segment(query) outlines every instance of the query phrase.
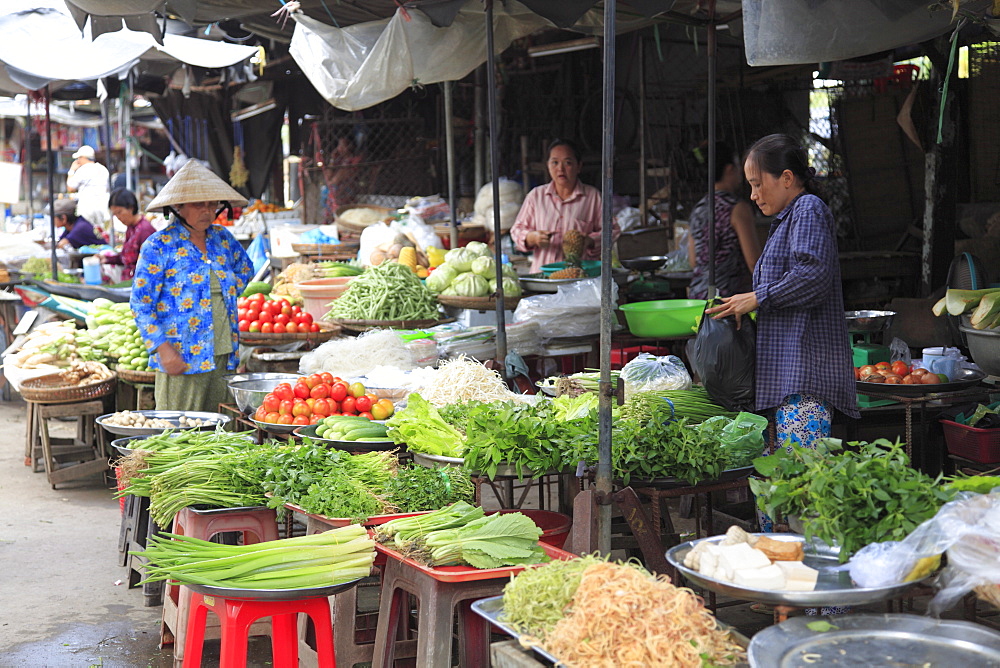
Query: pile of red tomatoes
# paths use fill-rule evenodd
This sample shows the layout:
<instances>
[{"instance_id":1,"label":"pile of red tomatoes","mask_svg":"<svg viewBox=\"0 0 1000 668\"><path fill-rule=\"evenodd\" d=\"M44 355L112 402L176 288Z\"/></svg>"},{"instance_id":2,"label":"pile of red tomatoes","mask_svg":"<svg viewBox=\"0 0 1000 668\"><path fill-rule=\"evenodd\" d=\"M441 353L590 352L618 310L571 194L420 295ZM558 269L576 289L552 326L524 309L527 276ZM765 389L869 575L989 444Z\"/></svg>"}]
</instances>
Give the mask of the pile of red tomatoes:
<instances>
[{"instance_id":1,"label":"pile of red tomatoes","mask_svg":"<svg viewBox=\"0 0 1000 668\"><path fill-rule=\"evenodd\" d=\"M261 292L248 297L239 299L237 303L238 309L238 328L240 332L269 333L282 334L320 332L320 326L313 321L313 316L302 310L299 305L293 305L287 300L281 297L269 299Z\"/></svg>"},{"instance_id":2,"label":"pile of red tomatoes","mask_svg":"<svg viewBox=\"0 0 1000 668\"><path fill-rule=\"evenodd\" d=\"M885 362L855 368L855 378L860 381L871 383L900 384L935 384L948 382L948 377L942 374L935 374L923 368L909 366L900 360L891 363Z\"/></svg>"},{"instance_id":3,"label":"pile of red tomatoes","mask_svg":"<svg viewBox=\"0 0 1000 668\"><path fill-rule=\"evenodd\" d=\"M289 425L305 425L314 424L331 415L358 415L373 420L385 420L394 413L394 404L389 400L366 392L365 386L359 382L349 383L328 373L320 373L302 377L294 383L281 383L271 392L266 395L262 403L252 417L259 422Z\"/></svg>"}]
</instances>

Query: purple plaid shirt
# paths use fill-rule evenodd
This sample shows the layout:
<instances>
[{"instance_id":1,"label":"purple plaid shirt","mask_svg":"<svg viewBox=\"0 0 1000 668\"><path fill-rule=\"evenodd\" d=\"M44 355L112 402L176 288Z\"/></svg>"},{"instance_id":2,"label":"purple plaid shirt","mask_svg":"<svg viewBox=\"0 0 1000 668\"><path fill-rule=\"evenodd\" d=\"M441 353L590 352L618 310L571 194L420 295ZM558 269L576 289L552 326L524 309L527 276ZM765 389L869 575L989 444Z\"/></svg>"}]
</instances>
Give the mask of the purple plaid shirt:
<instances>
[{"instance_id":1,"label":"purple plaid shirt","mask_svg":"<svg viewBox=\"0 0 1000 668\"><path fill-rule=\"evenodd\" d=\"M850 346L844 311L837 245L833 218L825 204L815 195L802 194L777 215L771 225L768 238L754 272L753 287L759 303L757 325L756 405L758 410L776 407L790 394L808 394L821 398L849 416L859 418Z\"/></svg>"}]
</instances>

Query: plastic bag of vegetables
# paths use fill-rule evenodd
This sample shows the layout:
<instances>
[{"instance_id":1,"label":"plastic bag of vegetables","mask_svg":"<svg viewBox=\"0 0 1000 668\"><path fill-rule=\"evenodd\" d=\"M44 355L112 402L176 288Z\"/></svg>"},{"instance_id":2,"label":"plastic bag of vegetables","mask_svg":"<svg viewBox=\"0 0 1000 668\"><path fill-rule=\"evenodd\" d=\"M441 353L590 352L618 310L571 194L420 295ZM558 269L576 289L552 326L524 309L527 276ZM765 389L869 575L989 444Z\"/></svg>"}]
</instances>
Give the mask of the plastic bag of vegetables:
<instances>
[{"instance_id":1,"label":"plastic bag of vegetables","mask_svg":"<svg viewBox=\"0 0 1000 668\"><path fill-rule=\"evenodd\" d=\"M640 353L637 357L626 364L620 372L620 377L624 382L625 400L634 393L645 392L656 392L672 390L687 390L691 388L692 380L690 375L683 363L678 357L672 355L657 357L648 353Z\"/></svg>"}]
</instances>

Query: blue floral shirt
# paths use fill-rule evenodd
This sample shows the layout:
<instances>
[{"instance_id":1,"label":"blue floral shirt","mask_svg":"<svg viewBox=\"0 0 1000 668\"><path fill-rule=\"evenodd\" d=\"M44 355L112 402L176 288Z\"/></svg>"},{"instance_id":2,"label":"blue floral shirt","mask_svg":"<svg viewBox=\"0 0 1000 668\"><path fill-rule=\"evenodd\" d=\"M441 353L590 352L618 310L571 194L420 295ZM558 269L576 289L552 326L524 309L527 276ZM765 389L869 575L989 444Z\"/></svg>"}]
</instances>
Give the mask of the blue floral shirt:
<instances>
[{"instance_id":1,"label":"blue floral shirt","mask_svg":"<svg viewBox=\"0 0 1000 668\"><path fill-rule=\"evenodd\" d=\"M206 373L215 369L211 304L210 271L215 274L221 286L228 313L233 344L228 363L228 369L235 369L238 362L237 298L254 274L251 262L238 241L223 226L211 225L206 234L206 254L190 240L190 231L176 220L166 228L150 236L142 246L134 277L130 303L146 346L153 352L161 343L169 342L176 348L188 366L186 374ZM162 371L158 355L151 354L150 367Z\"/></svg>"}]
</instances>

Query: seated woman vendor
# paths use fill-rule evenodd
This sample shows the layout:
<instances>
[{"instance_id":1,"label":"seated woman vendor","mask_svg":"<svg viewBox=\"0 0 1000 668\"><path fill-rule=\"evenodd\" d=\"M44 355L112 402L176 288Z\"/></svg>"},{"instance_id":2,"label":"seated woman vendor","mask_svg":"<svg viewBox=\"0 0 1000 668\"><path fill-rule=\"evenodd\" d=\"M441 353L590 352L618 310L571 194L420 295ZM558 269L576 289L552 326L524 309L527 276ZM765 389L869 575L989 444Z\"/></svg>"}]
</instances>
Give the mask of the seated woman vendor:
<instances>
[{"instance_id":1,"label":"seated woman vendor","mask_svg":"<svg viewBox=\"0 0 1000 668\"><path fill-rule=\"evenodd\" d=\"M59 248L67 249L71 247L75 249L89 245L101 245L105 243L95 232L91 223L84 218L76 215L77 202L69 198L55 200L54 207L54 218L55 226L64 230L57 244Z\"/></svg>"}]
</instances>

